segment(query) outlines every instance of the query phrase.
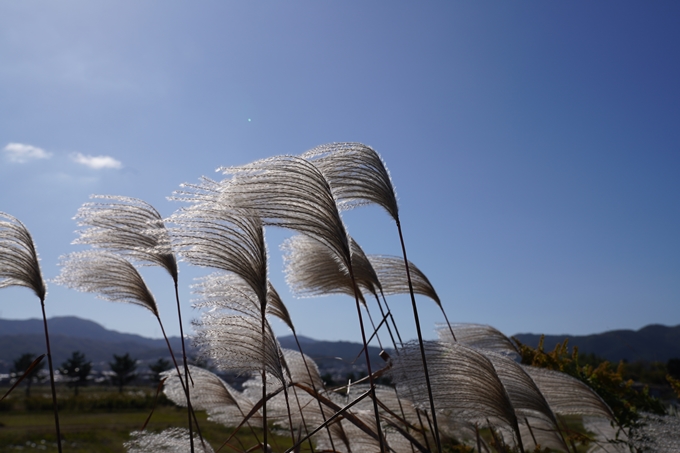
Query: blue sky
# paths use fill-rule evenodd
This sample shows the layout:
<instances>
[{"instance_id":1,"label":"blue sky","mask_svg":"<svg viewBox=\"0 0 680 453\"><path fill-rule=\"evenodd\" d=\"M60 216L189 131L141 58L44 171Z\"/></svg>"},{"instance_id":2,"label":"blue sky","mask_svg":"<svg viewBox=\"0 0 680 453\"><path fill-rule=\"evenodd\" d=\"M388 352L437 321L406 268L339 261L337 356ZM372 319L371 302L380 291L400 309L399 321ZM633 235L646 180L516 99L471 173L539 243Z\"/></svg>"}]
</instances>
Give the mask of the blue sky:
<instances>
[{"instance_id":1,"label":"blue sky","mask_svg":"<svg viewBox=\"0 0 680 453\"><path fill-rule=\"evenodd\" d=\"M58 256L76 250L73 215L91 194L125 195L143 199L168 216L181 206L166 199L184 182L192 182L222 166L238 165L277 154L298 154L324 142L355 141L371 145L384 157L397 189L409 258L430 277L452 321L492 324L508 335L522 332L583 334L655 324L680 325L680 5L676 2L259 2L147 2L36 1L0 3L0 209L21 219L34 235L46 280L58 276ZM300 333L318 339L360 339L351 298L294 299L285 288L279 244L290 233L269 228L270 275L289 308ZM139 307L114 304L49 283L47 316L78 315L120 331L160 336L152 316ZM381 209L368 207L344 213L347 228L368 253L400 254L395 226ZM24 287L0 290L0 317L17 320L40 316L39 301ZM157 299L168 330L176 334L171 282L160 270L141 269ZM199 315L190 305L192 279L208 272L182 265L180 281L186 321ZM409 299L397 297L391 303L404 337L415 338ZM433 302L420 298L421 318L427 338L434 338L434 324L443 320ZM286 334L284 325L274 322L277 333Z\"/></svg>"}]
</instances>

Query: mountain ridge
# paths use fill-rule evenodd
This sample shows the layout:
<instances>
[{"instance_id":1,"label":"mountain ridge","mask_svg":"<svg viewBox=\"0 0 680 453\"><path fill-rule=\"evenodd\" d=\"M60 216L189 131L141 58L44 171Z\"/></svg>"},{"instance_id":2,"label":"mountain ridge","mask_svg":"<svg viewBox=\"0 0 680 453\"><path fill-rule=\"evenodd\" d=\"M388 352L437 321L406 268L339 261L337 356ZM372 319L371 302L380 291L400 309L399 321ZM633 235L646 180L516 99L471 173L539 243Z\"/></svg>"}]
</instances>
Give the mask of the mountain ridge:
<instances>
[{"instance_id":1,"label":"mountain ridge","mask_svg":"<svg viewBox=\"0 0 680 453\"><path fill-rule=\"evenodd\" d=\"M76 350L83 352L98 369L107 369L107 362L112 360L113 354L128 354L145 362L170 357L164 340L110 330L93 321L73 316L51 317L48 321L55 365L62 363ZM680 357L680 325L668 326L653 324L637 330L621 329L587 335L545 335L544 350L550 351L559 343L568 338L570 347L576 345L581 353L593 353L610 361L629 360L666 361L671 358ZM0 372L5 371L20 354L27 352L39 354L45 350L43 323L41 319L16 320L0 319ZM348 341L327 341L298 336L304 352L318 362L321 369L351 369L359 371L365 366L360 343ZM536 348L541 337L541 334L521 333L513 336L523 343ZM289 335L278 338L283 348L298 349L293 336ZM371 362L380 363L379 348L371 346L369 350ZM169 337L170 342L176 355L181 351L180 337ZM196 355L197 351L190 347L188 352L190 356Z\"/></svg>"}]
</instances>

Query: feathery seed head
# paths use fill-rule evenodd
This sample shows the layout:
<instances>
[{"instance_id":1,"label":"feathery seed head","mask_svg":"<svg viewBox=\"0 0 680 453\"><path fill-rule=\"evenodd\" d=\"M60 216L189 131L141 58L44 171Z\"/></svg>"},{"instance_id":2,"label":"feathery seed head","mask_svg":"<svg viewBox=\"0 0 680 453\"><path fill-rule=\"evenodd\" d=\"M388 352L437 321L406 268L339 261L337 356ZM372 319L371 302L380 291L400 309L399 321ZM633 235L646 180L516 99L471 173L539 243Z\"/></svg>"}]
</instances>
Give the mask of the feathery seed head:
<instances>
[{"instance_id":1,"label":"feathery seed head","mask_svg":"<svg viewBox=\"0 0 680 453\"><path fill-rule=\"evenodd\" d=\"M177 263L173 253L169 234L158 211L149 204L139 199L120 196L92 195L91 198L102 200L102 202L91 202L83 204L75 216L79 226L89 227L79 232L80 236L72 243L90 245L96 248L122 254L133 260L147 264L162 266L176 281L178 274Z\"/></svg>"},{"instance_id":2,"label":"feathery seed head","mask_svg":"<svg viewBox=\"0 0 680 453\"><path fill-rule=\"evenodd\" d=\"M41 273L38 257L33 240L27 228L16 218L4 212L0 212L0 288L12 286L22 286L32 289L41 301L46 297L46 286Z\"/></svg>"},{"instance_id":3,"label":"feathery seed head","mask_svg":"<svg viewBox=\"0 0 680 453\"><path fill-rule=\"evenodd\" d=\"M239 167L220 168L223 173L232 175L232 179L222 182L219 202L231 207L244 208L254 211L262 218L265 224L292 229L316 239L332 249L350 267L351 252L348 237L328 182L322 173L313 165L304 159L293 156L276 156Z\"/></svg>"},{"instance_id":4,"label":"feathery seed head","mask_svg":"<svg viewBox=\"0 0 680 453\"><path fill-rule=\"evenodd\" d=\"M370 147L359 143L332 143L319 146L301 155L301 157L310 161L321 171L328 180L341 210L353 208L364 204L375 203L383 207L395 221L398 221L398 208L396 192L392 183L390 175L383 161L377 152Z\"/></svg>"},{"instance_id":5,"label":"feathery seed head","mask_svg":"<svg viewBox=\"0 0 680 453\"><path fill-rule=\"evenodd\" d=\"M95 293L100 298L114 302L129 303L142 306L150 310L157 318L159 314L155 300L138 271L132 264L123 257L101 250L94 250L75 252L60 258L61 273L54 281L58 284L83 292Z\"/></svg>"},{"instance_id":6,"label":"feathery seed head","mask_svg":"<svg viewBox=\"0 0 680 453\"><path fill-rule=\"evenodd\" d=\"M368 255L368 259L375 270L385 295L408 294L409 288L406 270L403 258L384 255ZM409 267L414 293L423 295L430 298L441 308L441 302L433 286L423 272L409 260Z\"/></svg>"},{"instance_id":7,"label":"feathery seed head","mask_svg":"<svg viewBox=\"0 0 680 453\"><path fill-rule=\"evenodd\" d=\"M262 220L252 211L227 207L214 200L199 202L175 213L169 220L178 226L172 229L174 244L182 257L194 265L214 268L234 273L244 280L256 294L261 304L265 305L267 294L267 253Z\"/></svg>"}]
</instances>

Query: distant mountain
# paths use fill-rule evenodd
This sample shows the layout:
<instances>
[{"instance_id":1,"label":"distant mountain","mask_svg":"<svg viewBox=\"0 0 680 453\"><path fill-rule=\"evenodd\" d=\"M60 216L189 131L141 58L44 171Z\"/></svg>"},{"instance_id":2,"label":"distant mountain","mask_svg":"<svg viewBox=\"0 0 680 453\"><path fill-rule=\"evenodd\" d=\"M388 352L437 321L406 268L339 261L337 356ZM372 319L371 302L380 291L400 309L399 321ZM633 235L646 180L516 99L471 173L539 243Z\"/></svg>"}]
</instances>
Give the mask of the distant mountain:
<instances>
[{"instance_id":1,"label":"distant mountain","mask_svg":"<svg viewBox=\"0 0 680 453\"><path fill-rule=\"evenodd\" d=\"M94 322L76 317L68 316L48 319L54 362L57 367L76 350L83 352L98 370L106 370L114 354L122 355L128 353L133 357L146 362L151 362L161 358L170 359L165 340L147 338L139 335L127 334L109 330ZM671 358L680 358L680 325L673 327L651 325L638 330L619 330L584 336L552 335L545 336L545 350L552 350L557 343L569 337L569 346L578 346L581 352L592 353L614 362L624 359L629 361L644 360L664 362ZM353 373L357 376L367 371L361 344L347 341L319 341L299 335L303 352L315 360L322 374L329 373L336 379L345 379L348 374ZM38 354L45 352L44 334L42 320L37 319L21 320L0 320L0 372L6 372L15 358L26 352ZM381 368L384 362L379 356L380 350L376 347L369 347L369 354L374 369ZM524 343L536 347L541 336L536 334L518 334L514 336ZM283 348L298 349L292 335L278 338ZM176 355L180 355L181 345L179 337L171 337L170 341ZM189 355L195 355L196 351L189 346Z\"/></svg>"},{"instance_id":2,"label":"distant mountain","mask_svg":"<svg viewBox=\"0 0 680 453\"><path fill-rule=\"evenodd\" d=\"M597 334L582 336L560 335L545 335L544 349L551 352L557 344L569 338L569 346L578 346L580 353L593 353L612 362L617 362L621 360L634 361L640 360L665 362L672 358L680 358L680 325L672 327L660 325L650 325L637 330L616 330ZM541 335L533 334L516 334L516 338L523 343L533 347L537 346Z\"/></svg>"},{"instance_id":3,"label":"distant mountain","mask_svg":"<svg viewBox=\"0 0 680 453\"><path fill-rule=\"evenodd\" d=\"M92 361L95 369L104 370L108 369L107 363L113 360L113 354L121 355L127 353L139 360L151 362L161 358L169 359L169 354L164 340L147 338L142 336L122 333L106 329L95 322L75 317L52 317L48 322L54 363L57 367L75 351L81 351ZM360 374L365 373L366 367L361 344L343 341L335 342L314 340L303 336L299 336L303 351L316 361L322 374L329 373L337 379L344 378L351 373ZM45 352L43 321L38 319L20 320L8 320L0 319L0 372L7 372L13 360L23 353L30 352L37 355ZM379 357L380 350L374 347L369 347L371 362L377 369L385 362ZM298 349L292 335L278 338L283 348ZM179 337L171 337L170 342L176 355L180 355L181 345ZM196 354L194 350L190 348L189 355Z\"/></svg>"},{"instance_id":4,"label":"distant mountain","mask_svg":"<svg viewBox=\"0 0 680 453\"><path fill-rule=\"evenodd\" d=\"M54 366L59 366L75 351L83 352L88 359L92 361L95 369L108 369L107 363L113 360L113 354L122 355L126 353L139 360L151 362L161 358L171 358L164 339L152 339L132 334L127 334L109 330L94 322L76 317L55 317L48 320ZM8 320L0 319L0 372L6 372L14 359L24 353L42 354L46 351L43 322L39 319L19 320ZM176 356L181 354L181 342L179 337L170 337L169 339Z\"/></svg>"}]
</instances>

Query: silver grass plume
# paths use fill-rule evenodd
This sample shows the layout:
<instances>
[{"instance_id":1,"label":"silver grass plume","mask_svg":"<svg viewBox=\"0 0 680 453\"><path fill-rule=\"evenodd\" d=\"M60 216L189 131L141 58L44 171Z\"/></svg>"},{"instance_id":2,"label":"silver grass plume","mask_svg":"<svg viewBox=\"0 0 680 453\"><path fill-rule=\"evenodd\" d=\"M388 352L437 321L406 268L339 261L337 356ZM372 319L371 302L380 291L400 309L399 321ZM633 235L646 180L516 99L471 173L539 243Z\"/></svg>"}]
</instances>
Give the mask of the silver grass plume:
<instances>
[{"instance_id":1,"label":"silver grass plume","mask_svg":"<svg viewBox=\"0 0 680 453\"><path fill-rule=\"evenodd\" d=\"M101 201L82 204L75 217L79 226L88 228L79 231L80 235L73 244L86 244L98 249L120 254L131 260L147 265L157 265L165 269L170 275L174 283L182 350L183 364L186 375L187 366L186 351L178 287L178 272L177 261L173 252L170 237L160 214L153 206L139 199L121 196L94 195L90 197ZM193 430L191 418L191 407L188 411L190 436L192 438ZM187 382L186 391L189 400L190 387ZM194 451L192 439L191 450Z\"/></svg>"},{"instance_id":2,"label":"silver grass plume","mask_svg":"<svg viewBox=\"0 0 680 453\"><path fill-rule=\"evenodd\" d=\"M181 210L172 215L168 220L178 225L172 230L174 244L180 255L193 265L218 269L236 274L246 282L258 297L258 311L260 303L265 304L267 289L267 255L264 237L263 223L253 211L231 209L214 202L201 202Z\"/></svg>"},{"instance_id":3,"label":"silver grass plume","mask_svg":"<svg viewBox=\"0 0 680 453\"><path fill-rule=\"evenodd\" d=\"M315 297L333 294L343 294L354 296L354 287L348 269L340 259L325 246L315 239L302 235L297 235L287 239L280 247L284 252L284 260L286 280L294 295L298 297ZM356 282L365 291L375 294L380 284L373 269L360 248L354 240L350 238L352 251L352 263ZM364 296L359 293L361 302L365 304Z\"/></svg>"},{"instance_id":4,"label":"silver grass plume","mask_svg":"<svg viewBox=\"0 0 680 453\"><path fill-rule=\"evenodd\" d=\"M514 358L519 357L519 353L511 340L495 328L488 325L469 323L453 323L450 326L455 336L455 341L448 326L441 325L437 326L437 333L441 341L448 342L454 342L456 341L469 346L498 353Z\"/></svg>"},{"instance_id":5,"label":"silver grass plume","mask_svg":"<svg viewBox=\"0 0 680 453\"><path fill-rule=\"evenodd\" d=\"M12 286L23 286L32 290L40 300L42 312L50 376L50 380L58 448L59 453L61 453L62 449L55 382L45 306L46 286L41 273L37 252L31 235L25 225L16 218L4 212L0 212L0 288Z\"/></svg>"},{"instance_id":6,"label":"silver grass plume","mask_svg":"<svg viewBox=\"0 0 680 453\"><path fill-rule=\"evenodd\" d=\"M536 416L543 417L557 425L557 421L548 403L530 376L526 373L521 365L514 361L502 355L487 351L483 354L492 363L501 382L505 388L516 413L523 416Z\"/></svg>"},{"instance_id":7,"label":"silver grass plume","mask_svg":"<svg viewBox=\"0 0 680 453\"><path fill-rule=\"evenodd\" d=\"M289 423L294 430L303 426L306 432L310 431L309 426L318 426L325 422L334 413L331 409L323 407L318 399L308 393L295 391L295 397L299 411L288 412L287 402L280 393L270 400L269 409L272 420L286 428ZM309 388L323 389L324 384L312 359L302 354L298 351L282 349L288 377L291 383L301 384ZM258 389L262 382L253 378L246 387ZM319 393L329 399L329 394L323 390ZM277 389L269 385L268 393ZM332 432L327 435L332 436Z\"/></svg>"},{"instance_id":8,"label":"silver grass plume","mask_svg":"<svg viewBox=\"0 0 680 453\"><path fill-rule=\"evenodd\" d=\"M263 223L255 211L230 208L219 201L213 192L214 185L208 179L203 186L195 186L191 189L194 196L194 204L174 215L171 220L180 226L176 229L175 239L181 255L195 265L212 267L237 274L257 297L256 305L260 314L253 317L260 319L260 337L261 349L266 349L266 312L268 284L267 275L267 253L264 238ZM264 440L263 445L267 445L267 415L266 394L263 393L263 420ZM266 360L264 350L261 358L263 379L266 379Z\"/></svg>"},{"instance_id":9,"label":"silver grass plume","mask_svg":"<svg viewBox=\"0 0 680 453\"><path fill-rule=\"evenodd\" d=\"M371 148L360 143L332 143L319 146L302 154L301 157L310 161L321 170L330 182L338 201L338 206L342 209L350 209L357 206L373 203L380 205L391 215L394 220L398 220L398 207L396 194L388 170L379 155Z\"/></svg>"},{"instance_id":10,"label":"silver grass plume","mask_svg":"<svg viewBox=\"0 0 680 453\"><path fill-rule=\"evenodd\" d=\"M234 274L226 274L218 272L197 279L198 283L192 286L194 293L200 296L194 306L200 308L232 310L254 316L259 316L260 308L258 301L248 295L249 289L245 287L243 280ZM283 321L291 330L295 331L290 315L280 296L272 284L268 281L266 313Z\"/></svg>"},{"instance_id":11,"label":"silver grass plume","mask_svg":"<svg viewBox=\"0 0 680 453\"><path fill-rule=\"evenodd\" d=\"M4 212L0 212L0 288L12 286L22 286L33 290L41 301L45 300L46 288L41 272L38 257L33 240L27 228L18 219Z\"/></svg>"},{"instance_id":12,"label":"silver grass plume","mask_svg":"<svg viewBox=\"0 0 680 453\"><path fill-rule=\"evenodd\" d=\"M484 422L488 419L499 420L515 433L516 441L521 444L518 423L514 409L508 395L491 362L482 354L476 350L460 344L449 344L428 341L424 343L428 364L432 371L431 376L432 391L436 409L440 415L455 421ZM390 373L401 394L407 394L403 390L411 391L417 404L423 406L428 396L424 385L422 361L420 360L419 345L410 341L404 347L401 354L393 359L393 368Z\"/></svg>"},{"instance_id":13,"label":"silver grass plume","mask_svg":"<svg viewBox=\"0 0 680 453\"><path fill-rule=\"evenodd\" d=\"M200 320L194 323L197 330L195 342L202 350L204 354L214 360L219 368L226 371L247 372L262 371L263 367L281 382L286 383L281 360L280 348L268 322L261 318L258 298L247 284L241 280L232 278L232 284L226 288L217 286L219 293L209 287L197 291L202 297L196 305L198 307L214 307L211 311L203 314ZM265 338L261 334L261 325L264 320L265 327ZM224 294L229 294L229 299L221 299ZM228 275L222 278L229 279ZM209 282L216 281L211 278Z\"/></svg>"},{"instance_id":14,"label":"silver grass plume","mask_svg":"<svg viewBox=\"0 0 680 453\"><path fill-rule=\"evenodd\" d=\"M327 181L317 168L305 160L294 156L277 156L238 167L225 167L218 169L225 174L233 175L232 179L223 182L219 202L232 207L251 209L257 213L266 224L292 229L313 237L330 247L349 267L350 249L346 231Z\"/></svg>"},{"instance_id":15,"label":"silver grass plume","mask_svg":"<svg viewBox=\"0 0 680 453\"><path fill-rule=\"evenodd\" d=\"M414 294L419 294L427 297L433 300L437 305L441 311L449 328L451 335L455 342L456 338L447 315L444 309L440 299L433 286L425 274L412 262L408 261L408 273L404 264L407 260L397 257L385 255L368 255L368 259L374 268L381 283L383 294L387 295L408 294L412 290Z\"/></svg>"},{"instance_id":16,"label":"silver grass plume","mask_svg":"<svg viewBox=\"0 0 680 453\"><path fill-rule=\"evenodd\" d=\"M518 417L520 425L526 424L531 438L536 435L530 427L551 431L546 437L552 441L561 440L560 447L568 451L568 447L559 434L560 430L557 419L546 399L532 379L521 365L504 355L489 351L481 351L490 360L494 367L498 376L506 391ZM530 426L529 418L534 421ZM527 439L526 435L523 439Z\"/></svg>"},{"instance_id":17,"label":"silver grass plume","mask_svg":"<svg viewBox=\"0 0 680 453\"><path fill-rule=\"evenodd\" d=\"M54 281L59 284L83 292L96 293L99 298L114 302L128 303L141 306L151 311L155 316L159 317L156 301L136 268L124 258L114 254L100 250L90 250L81 252L75 252L62 257L60 263L62 267L61 273Z\"/></svg>"},{"instance_id":18,"label":"silver grass plume","mask_svg":"<svg viewBox=\"0 0 680 453\"><path fill-rule=\"evenodd\" d=\"M541 417L524 416L519 418L519 425L525 451L535 451L537 446L540 446L540 450L551 449L548 451L565 452L570 453L571 449L566 445L565 441L562 437L560 431L556 430L552 423ZM507 443L508 439L506 438L505 433L501 431L500 433L503 437L503 441Z\"/></svg>"},{"instance_id":19,"label":"silver grass plume","mask_svg":"<svg viewBox=\"0 0 680 453\"><path fill-rule=\"evenodd\" d=\"M97 248L121 254L132 260L151 265L157 265L163 268L172 276L173 280L177 280L178 276L177 263L172 248L169 234L158 211L151 205L139 199L120 196L92 195L91 198L105 201L99 202L91 202L83 204L75 216L79 226L88 228L79 232L80 236L72 243L90 245Z\"/></svg>"},{"instance_id":20,"label":"silver grass plume","mask_svg":"<svg viewBox=\"0 0 680 453\"><path fill-rule=\"evenodd\" d=\"M279 319L283 322L295 333L295 328L287 308L283 302L279 294L271 283L272 282L268 282L267 301L267 313Z\"/></svg>"},{"instance_id":21,"label":"silver grass plume","mask_svg":"<svg viewBox=\"0 0 680 453\"><path fill-rule=\"evenodd\" d=\"M58 284L83 292L95 293L99 298L113 302L126 303L141 306L152 312L159 324L178 374L181 374L161 320L155 299L138 271L128 260L121 256L101 250L96 249L72 253L60 258L61 273L54 281Z\"/></svg>"},{"instance_id":22,"label":"silver grass plume","mask_svg":"<svg viewBox=\"0 0 680 453\"><path fill-rule=\"evenodd\" d=\"M302 235L296 235L286 240L280 247L284 252L284 260L286 280L293 293L298 297L308 297L323 296L333 294L343 294L355 296L355 288L349 270L337 256L326 246L313 238ZM356 241L350 237L351 256L354 278L360 289L377 297L380 287L380 283L376 274L364 252ZM359 299L366 309L377 338L382 350L382 345L362 291L357 293Z\"/></svg>"},{"instance_id":23,"label":"silver grass plume","mask_svg":"<svg viewBox=\"0 0 680 453\"><path fill-rule=\"evenodd\" d=\"M155 433L147 431L137 431L130 433L131 439L123 445L128 453L186 453L190 447L190 435L188 430L180 428L169 428L159 433ZM202 446L200 442L196 448L203 453L214 453L213 448L205 441Z\"/></svg>"},{"instance_id":24,"label":"silver grass plume","mask_svg":"<svg viewBox=\"0 0 680 453\"><path fill-rule=\"evenodd\" d=\"M194 383L194 388L191 394L192 405L195 409L207 411L208 420L221 424L227 427L234 427L239 425L245 416L253 407L253 402L212 372L195 366L189 366ZM167 371L162 373L162 376L167 378L164 384L164 393L171 401L180 406L186 406L186 398L180 380L174 372ZM255 414L252 418L260 420L259 414Z\"/></svg>"},{"instance_id":25,"label":"silver grass plume","mask_svg":"<svg viewBox=\"0 0 680 453\"><path fill-rule=\"evenodd\" d=\"M338 204L347 208L366 203L375 203L383 207L394 220L398 230L404 262L408 262L401 224L399 217L396 193L386 166L376 151L365 145L358 143L334 143L318 147L303 154L303 158L308 159L315 164L328 179ZM410 274L410 266L405 264L407 278L415 323L424 371L424 377L428 390L428 396L438 452L442 451L430 381L416 301L414 295Z\"/></svg>"},{"instance_id":26,"label":"silver grass plume","mask_svg":"<svg viewBox=\"0 0 680 453\"><path fill-rule=\"evenodd\" d=\"M335 198L325 177L316 167L304 159L293 156L276 156L239 167L221 168L222 173L233 175L231 179L224 182L221 191L220 202L228 206L255 210L266 224L292 229L319 240L333 250L348 268L352 278L354 278L351 259L351 252L348 235L339 213ZM369 380L373 381L370 360L368 355L366 337L359 302L359 293L358 288L355 292L357 314L359 318L369 376ZM377 426L379 426L377 402L373 402ZM384 450L380 436L381 452Z\"/></svg>"},{"instance_id":27,"label":"silver grass plume","mask_svg":"<svg viewBox=\"0 0 680 453\"><path fill-rule=\"evenodd\" d=\"M399 397L395 388L387 386L379 385L376 388L376 394L381 404L381 417L385 423L391 426L398 426L408 433L422 445L428 445L428 441L425 437L425 432L419 432L409 429L409 426L416 427L421 427L421 419L418 415L418 410L415 403L408 399ZM407 438L394 429L390 430L386 429L386 435L390 449L399 452L413 452L413 446ZM349 400L356 398L367 390L366 384L358 384L351 386L348 390L347 396ZM366 401L364 400L352 408L353 411L367 411L369 408Z\"/></svg>"},{"instance_id":28,"label":"silver grass plume","mask_svg":"<svg viewBox=\"0 0 680 453\"><path fill-rule=\"evenodd\" d=\"M615 421L615 417L607 404L591 388L581 381L562 372L530 366L522 366L535 383L548 402L553 412L559 415L587 415L606 418Z\"/></svg>"},{"instance_id":29,"label":"silver grass plume","mask_svg":"<svg viewBox=\"0 0 680 453\"><path fill-rule=\"evenodd\" d=\"M291 329L297 345L299 352L295 351L295 358L284 349L285 360L293 381L302 382L310 386L315 393L324 388L324 384L319 375L317 367L313 360L304 355L293 323L288 311L279 294L270 281L268 291L267 312L280 319ZM326 430L331 449L335 450L332 430L336 432L336 436L344 440L344 433L337 431L341 431L340 425L335 425L330 427L326 426ZM300 361L307 372L308 381L296 379L295 374L299 369ZM326 413L320 401L317 398L316 402L324 424L327 420ZM300 396L295 387L293 387L296 399L299 404Z\"/></svg>"},{"instance_id":30,"label":"silver grass plume","mask_svg":"<svg viewBox=\"0 0 680 453\"><path fill-rule=\"evenodd\" d=\"M368 259L375 270L385 295L409 294L409 287L403 258L394 256L382 255L367 255ZM409 268L411 276L413 289L414 293L422 295L431 299L442 309L441 301L432 284L423 272L415 265L409 261Z\"/></svg>"}]
</instances>

